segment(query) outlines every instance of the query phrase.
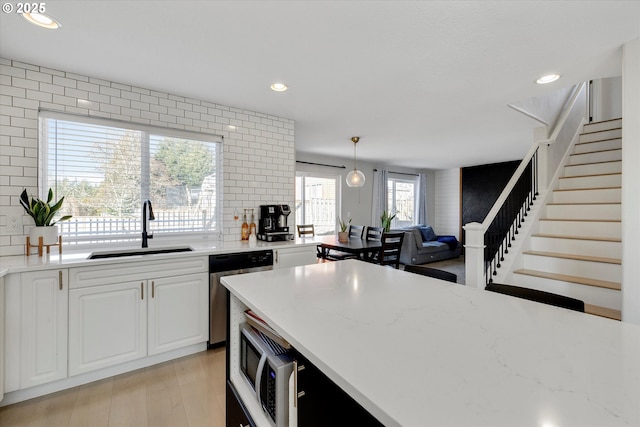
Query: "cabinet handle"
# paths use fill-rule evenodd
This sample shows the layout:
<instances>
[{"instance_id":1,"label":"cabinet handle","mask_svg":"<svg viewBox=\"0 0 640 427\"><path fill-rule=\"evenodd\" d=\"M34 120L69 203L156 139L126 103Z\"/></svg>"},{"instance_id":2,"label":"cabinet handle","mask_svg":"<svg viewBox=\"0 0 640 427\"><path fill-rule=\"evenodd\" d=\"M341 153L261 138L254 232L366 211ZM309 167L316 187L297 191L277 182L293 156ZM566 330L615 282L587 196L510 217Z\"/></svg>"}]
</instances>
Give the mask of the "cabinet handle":
<instances>
[{"instance_id":1,"label":"cabinet handle","mask_svg":"<svg viewBox=\"0 0 640 427\"><path fill-rule=\"evenodd\" d=\"M143 301L144 297L144 284L145 283L141 282L141 298Z\"/></svg>"},{"instance_id":2,"label":"cabinet handle","mask_svg":"<svg viewBox=\"0 0 640 427\"><path fill-rule=\"evenodd\" d=\"M278 257L279 251L276 250L275 253L275 264L278 264L279 260L278 262Z\"/></svg>"},{"instance_id":3,"label":"cabinet handle","mask_svg":"<svg viewBox=\"0 0 640 427\"><path fill-rule=\"evenodd\" d=\"M63 273L60 269L59 272L58 276L59 282L59 290L63 290Z\"/></svg>"},{"instance_id":4,"label":"cabinet handle","mask_svg":"<svg viewBox=\"0 0 640 427\"><path fill-rule=\"evenodd\" d=\"M152 299L155 298L155 281L152 281Z\"/></svg>"},{"instance_id":5,"label":"cabinet handle","mask_svg":"<svg viewBox=\"0 0 640 427\"><path fill-rule=\"evenodd\" d=\"M304 371L305 367L305 366L301 364L299 365L297 360L293 360L294 390L294 403L293 401L294 408L297 408L298 400L298 398L305 396L305 392L303 391L298 392L298 372Z\"/></svg>"}]
</instances>

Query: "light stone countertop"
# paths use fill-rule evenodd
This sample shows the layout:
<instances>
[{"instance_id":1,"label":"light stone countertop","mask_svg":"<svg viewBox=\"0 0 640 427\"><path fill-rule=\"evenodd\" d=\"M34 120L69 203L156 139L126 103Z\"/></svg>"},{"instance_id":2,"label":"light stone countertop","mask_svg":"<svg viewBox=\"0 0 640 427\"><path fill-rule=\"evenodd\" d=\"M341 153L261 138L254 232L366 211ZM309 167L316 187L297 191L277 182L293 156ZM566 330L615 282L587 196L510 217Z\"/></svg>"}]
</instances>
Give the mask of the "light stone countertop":
<instances>
[{"instance_id":1,"label":"light stone countertop","mask_svg":"<svg viewBox=\"0 0 640 427\"><path fill-rule=\"evenodd\" d=\"M355 260L348 260L249 274L223 277L222 282L237 298L263 318L298 350L386 426L474 426L607 427L640 425L640 327L634 325L463 286Z\"/></svg>"},{"instance_id":2,"label":"light stone countertop","mask_svg":"<svg viewBox=\"0 0 640 427\"><path fill-rule=\"evenodd\" d=\"M205 255L240 252L246 252L269 249L275 250L300 246L315 246L323 241L321 237L308 237L306 238L297 238L292 241L267 242L258 240L255 246L251 246L247 241L222 242L203 239L196 241L178 241L174 240L162 241L158 239L149 242L149 249L157 249L190 246L194 250L190 252L177 252L165 254L142 255L88 260L88 256L93 252L99 252L125 250L140 249L139 242L136 247L132 245L104 248L106 247L97 247L89 249L76 250L65 248L60 255L56 247L52 247L50 255L45 253L41 258L36 252L30 255L8 256L0 257L0 278L12 273L61 268L65 268L94 265L117 264L164 259L173 259Z\"/></svg>"}]
</instances>

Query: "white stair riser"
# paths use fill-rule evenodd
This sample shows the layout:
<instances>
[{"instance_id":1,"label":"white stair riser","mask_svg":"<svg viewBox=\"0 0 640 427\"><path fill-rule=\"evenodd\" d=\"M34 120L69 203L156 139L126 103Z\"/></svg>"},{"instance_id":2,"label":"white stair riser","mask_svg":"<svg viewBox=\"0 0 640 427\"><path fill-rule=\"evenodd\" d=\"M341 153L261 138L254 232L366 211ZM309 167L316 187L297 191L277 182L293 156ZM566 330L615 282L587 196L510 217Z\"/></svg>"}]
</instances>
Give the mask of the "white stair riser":
<instances>
[{"instance_id":1,"label":"white stair riser","mask_svg":"<svg viewBox=\"0 0 640 427\"><path fill-rule=\"evenodd\" d=\"M590 304L617 310L621 310L621 305L622 297L620 291L609 289L583 285L574 283L541 278L520 274L514 274L514 284L521 286L559 294L582 300L586 304Z\"/></svg>"},{"instance_id":2,"label":"white stair riser","mask_svg":"<svg viewBox=\"0 0 640 427\"><path fill-rule=\"evenodd\" d=\"M584 219L607 220L621 220L621 204L601 204L585 205L581 204L579 205L546 205L546 218L561 219Z\"/></svg>"},{"instance_id":3,"label":"white stair riser","mask_svg":"<svg viewBox=\"0 0 640 427\"><path fill-rule=\"evenodd\" d=\"M622 169L622 161L616 161L614 162L601 163L582 165L569 165L565 166L564 171L564 176L576 176L591 175L613 173L620 173Z\"/></svg>"},{"instance_id":4,"label":"white stair riser","mask_svg":"<svg viewBox=\"0 0 640 427\"><path fill-rule=\"evenodd\" d=\"M576 164L582 164L602 162L617 161L622 159L622 149L617 149L615 150L611 150L591 153L579 154L572 154L569 159L569 164L575 165Z\"/></svg>"},{"instance_id":5,"label":"white stair riser","mask_svg":"<svg viewBox=\"0 0 640 427\"><path fill-rule=\"evenodd\" d=\"M620 264L613 264L551 257L535 255L524 254L523 259L525 269L568 275L615 282L621 282L622 268Z\"/></svg>"},{"instance_id":6,"label":"white stair riser","mask_svg":"<svg viewBox=\"0 0 640 427\"><path fill-rule=\"evenodd\" d=\"M622 126L622 119L617 119L601 122L597 122L584 125L583 129L583 133L589 133L612 129L621 128Z\"/></svg>"},{"instance_id":7,"label":"white stair riser","mask_svg":"<svg viewBox=\"0 0 640 427\"><path fill-rule=\"evenodd\" d=\"M594 189L574 190L554 191L552 197L554 203L621 203L621 188L610 188L608 189Z\"/></svg>"},{"instance_id":8,"label":"white stair riser","mask_svg":"<svg viewBox=\"0 0 640 427\"><path fill-rule=\"evenodd\" d=\"M540 234L566 235L588 237L594 237L621 238L621 222L601 222L563 221L543 220L539 222Z\"/></svg>"},{"instance_id":9,"label":"white stair riser","mask_svg":"<svg viewBox=\"0 0 640 427\"><path fill-rule=\"evenodd\" d=\"M620 137L615 139L595 142L585 143L579 143L574 146L574 150L573 154L577 154L598 151L616 149L622 149L622 141Z\"/></svg>"},{"instance_id":10,"label":"white stair riser","mask_svg":"<svg viewBox=\"0 0 640 427\"><path fill-rule=\"evenodd\" d=\"M564 177L559 180L559 189L568 189L591 188L597 188L620 187L622 182L621 174L610 174L606 175L600 175L577 177Z\"/></svg>"},{"instance_id":11,"label":"white stair riser","mask_svg":"<svg viewBox=\"0 0 640 427\"><path fill-rule=\"evenodd\" d=\"M579 136L579 141L580 143L584 142L588 142L597 141L615 138L621 138L622 134L622 128L618 129L613 129L597 132L588 133L584 133Z\"/></svg>"},{"instance_id":12,"label":"white stair riser","mask_svg":"<svg viewBox=\"0 0 640 427\"><path fill-rule=\"evenodd\" d=\"M573 254L587 256L591 256L615 258L622 258L622 246L621 242L616 242L592 240L570 239L554 238L533 236L531 239L531 249L535 251L550 252L568 254Z\"/></svg>"}]
</instances>

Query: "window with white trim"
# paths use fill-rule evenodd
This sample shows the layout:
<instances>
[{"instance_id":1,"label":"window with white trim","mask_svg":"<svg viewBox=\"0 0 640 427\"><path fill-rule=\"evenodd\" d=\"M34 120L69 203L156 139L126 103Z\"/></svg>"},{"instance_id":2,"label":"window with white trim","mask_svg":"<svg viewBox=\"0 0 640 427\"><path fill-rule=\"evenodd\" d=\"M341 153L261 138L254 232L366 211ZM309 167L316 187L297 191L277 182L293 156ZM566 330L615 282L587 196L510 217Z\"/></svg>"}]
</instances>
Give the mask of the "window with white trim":
<instances>
[{"instance_id":1,"label":"window with white trim","mask_svg":"<svg viewBox=\"0 0 640 427\"><path fill-rule=\"evenodd\" d=\"M306 172L296 172L295 195L295 216L296 224L314 224L315 235L332 235L337 233L337 217L339 214L340 176L319 174L315 173L311 174Z\"/></svg>"},{"instance_id":2,"label":"window with white trim","mask_svg":"<svg viewBox=\"0 0 640 427\"><path fill-rule=\"evenodd\" d=\"M73 215L71 220L58 223L63 242L70 243L121 241L140 239L142 227L141 211L143 202L148 199L152 202L155 220L148 223L157 237L190 233L219 237L221 233L222 171L222 138L218 136L128 123L111 120L49 112L40 112L40 193L44 194L52 187L56 199L64 196L63 213Z\"/></svg>"},{"instance_id":3,"label":"window with white trim","mask_svg":"<svg viewBox=\"0 0 640 427\"><path fill-rule=\"evenodd\" d=\"M417 177L412 176L408 177L404 175L389 173L387 184L388 206L389 212L396 215L392 222L391 227L396 228L411 226L416 224L417 214L417 202L416 194L418 187L418 182Z\"/></svg>"}]
</instances>

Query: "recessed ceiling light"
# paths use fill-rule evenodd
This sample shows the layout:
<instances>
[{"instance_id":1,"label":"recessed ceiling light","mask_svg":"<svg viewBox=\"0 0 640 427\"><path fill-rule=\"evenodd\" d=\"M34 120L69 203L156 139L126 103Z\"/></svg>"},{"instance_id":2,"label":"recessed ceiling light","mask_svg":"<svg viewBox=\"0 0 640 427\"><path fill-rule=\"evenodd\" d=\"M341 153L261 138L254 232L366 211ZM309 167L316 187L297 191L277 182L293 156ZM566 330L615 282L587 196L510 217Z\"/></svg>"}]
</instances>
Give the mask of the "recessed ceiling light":
<instances>
[{"instance_id":1,"label":"recessed ceiling light","mask_svg":"<svg viewBox=\"0 0 640 427\"><path fill-rule=\"evenodd\" d=\"M537 85L538 84L547 84L555 81L559 79L561 75L557 74L549 74L543 76L536 80Z\"/></svg>"},{"instance_id":2,"label":"recessed ceiling light","mask_svg":"<svg viewBox=\"0 0 640 427\"><path fill-rule=\"evenodd\" d=\"M58 29L62 26L53 18L44 14L33 12L29 13L22 13L23 18L31 23L47 29Z\"/></svg>"},{"instance_id":3,"label":"recessed ceiling light","mask_svg":"<svg viewBox=\"0 0 640 427\"><path fill-rule=\"evenodd\" d=\"M288 88L286 84L282 83L274 83L271 85L271 89L275 91L282 92L287 90Z\"/></svg>"}]
</instances>

